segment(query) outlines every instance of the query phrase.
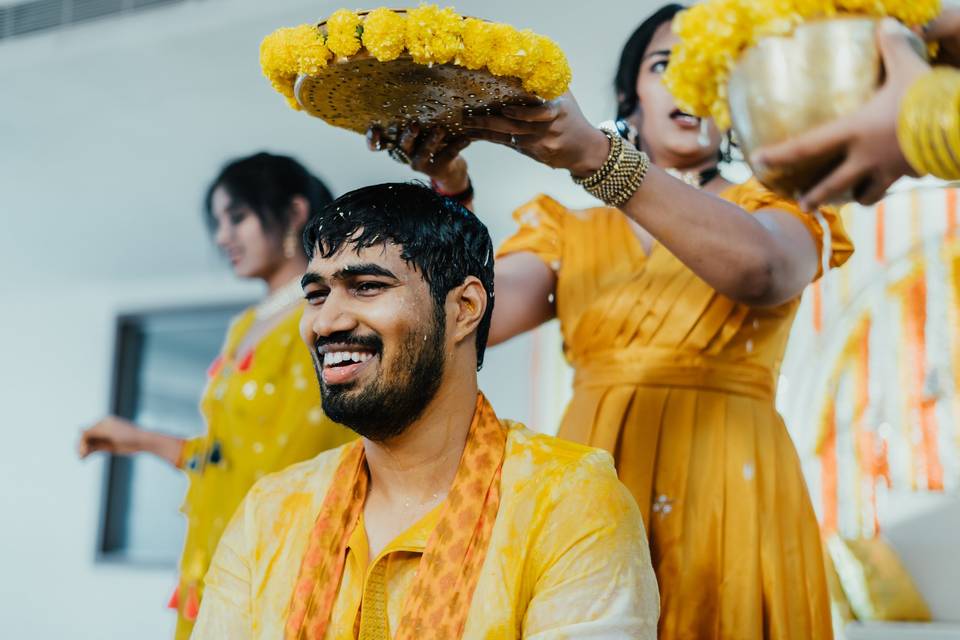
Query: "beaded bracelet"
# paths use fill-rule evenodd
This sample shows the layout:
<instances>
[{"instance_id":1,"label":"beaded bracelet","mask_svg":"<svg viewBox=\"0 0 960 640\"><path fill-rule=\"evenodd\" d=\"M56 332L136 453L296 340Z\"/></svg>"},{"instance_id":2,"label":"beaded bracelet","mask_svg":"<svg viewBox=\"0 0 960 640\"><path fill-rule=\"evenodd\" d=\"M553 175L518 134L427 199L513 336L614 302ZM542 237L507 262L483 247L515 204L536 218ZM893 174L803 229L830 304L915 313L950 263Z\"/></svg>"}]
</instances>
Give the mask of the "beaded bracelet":
<instances>
[{"instance_id":1,"label":"beaded bracelet","mask_svg":"<svg viewBox=\"0 0 960 640\"><path fill-rule=\"evenodd\" d=\"M911 167L922 175L931 174L940 178L950 180L960 179L960 71L940 67L918 79L908 90L902 101L898 120L897 137L904 155Z\"/></svg>"},{"instance_id":2,"label":"beaded bracelet","mask_svg":"<svg viewBox=\"0 0 960 640\"><path fill-rule=\"evenodd\" d=\"M615 131L602 127L601 129L610 141L610 152L605 162L594 174L585 178L573 178L574 182L608 205L619 208L631 198L641 186L650 165L649 156L631 145L624 144L623 140Z\"/></svg>"}]
</instances>

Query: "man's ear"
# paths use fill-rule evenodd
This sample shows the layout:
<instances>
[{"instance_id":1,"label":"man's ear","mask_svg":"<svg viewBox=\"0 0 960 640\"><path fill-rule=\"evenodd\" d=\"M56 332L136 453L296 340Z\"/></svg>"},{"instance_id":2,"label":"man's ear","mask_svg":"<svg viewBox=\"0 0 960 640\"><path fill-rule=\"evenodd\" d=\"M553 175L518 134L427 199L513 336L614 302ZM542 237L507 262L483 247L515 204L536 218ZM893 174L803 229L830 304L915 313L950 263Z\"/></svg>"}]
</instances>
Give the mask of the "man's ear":
<instances>
[{"instance_id":1,"label":"man's ear","mask_svg":"<svg viewBox=\"0 0 960 640\"><path fill-rule=\"evenodd\" d=\"M456 305L455 329L453 334L456 344L474 333L485 314L487 305L487 293L480 280L474 276L468 276L462 285L451 290L451 302Z\"/></svg>"}]
</instances>

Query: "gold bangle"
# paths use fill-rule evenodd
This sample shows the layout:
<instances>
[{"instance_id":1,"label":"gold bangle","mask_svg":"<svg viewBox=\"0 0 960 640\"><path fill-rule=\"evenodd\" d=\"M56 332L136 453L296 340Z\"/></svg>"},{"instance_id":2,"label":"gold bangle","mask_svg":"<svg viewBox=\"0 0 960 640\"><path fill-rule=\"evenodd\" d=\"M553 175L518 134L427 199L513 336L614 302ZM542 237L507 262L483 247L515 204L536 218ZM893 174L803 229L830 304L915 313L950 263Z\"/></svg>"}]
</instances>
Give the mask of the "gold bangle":
<instances>
[{"instance_id":1,"label":"gold bangle","mask_svg":"<svg viewBox=\"0 0 960 640\"><path fill-rule=\"evenodd\" d=\"M922 175L931 174L943 179L954 180L960 179L960 101L960 71L948 68L937 68L918 79L908 90L901 104L897 127L897 136L904 156L913 169Z\"/></svg>"},{"instance_id":2,"label":"gold bangle","mask_svg":"<svg viewBox=\"0 0 960 640\"><path fill-rule=\"evenodd\" d=\"M947 114L943 105L950 105L949 93L942 84L938 83L936 96L929 96L923 112L922 121L925 125L922 130L922 140L921 149L927 162L927 166L931 167L930 173L937 176L942 176L950 173L956 168L950 160L950 154L946 147L945 131L949 126L949 118L943 118ZM955 107L953 112L957 113Z\"/></svg>"},{"instance_id":3,"label":"gold bangle","mask_svg":"<svg viewBox=\"0 0 960 640\"><path fill-rule=\"evenodd\" d=\"M622 154L623 140L616 131L601 127L600 129L607 138L610 144L610 150L607 158L598 170L585 178L573 178L574 183L579 185L588 190L595 187L608 178Z\"/></svg>"}]
</instances>

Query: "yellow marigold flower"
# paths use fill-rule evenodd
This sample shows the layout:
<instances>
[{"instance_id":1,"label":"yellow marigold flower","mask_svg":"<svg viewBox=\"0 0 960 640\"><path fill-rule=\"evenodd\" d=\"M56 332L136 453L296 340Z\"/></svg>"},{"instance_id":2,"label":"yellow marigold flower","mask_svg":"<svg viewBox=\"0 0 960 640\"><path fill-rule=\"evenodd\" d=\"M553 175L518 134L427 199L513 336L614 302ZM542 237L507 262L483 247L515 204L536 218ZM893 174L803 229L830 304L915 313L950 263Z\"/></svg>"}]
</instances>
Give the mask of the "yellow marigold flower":
<instances>
[{"instance_id":1,"label":"yellow marigold flower","mask_svg":"<svg viewBox=\"0 0 960 640\"><path fill-rule=\"evenodd\" d=\"M493 75L518 75L522 64L522 38L520 32L515 28L506 24L495 23L490 25L487 57L487 67Z\"/></svg>"},{"instance_id":2,"label":"yellow marigold flower","mask_svg":"<svg viewBox=\"0 0 960 640\"><path fill-rule=\"evenodd\" d=\"M493 38L492 24L475 18L466 18L463 23L461 36L463 45L457 57L456 62L469 69L480 69L487 65L492 47L491 43Z\"/></svg>"},{"instance_id":3,"label":"yellow marigold flower","mask_svg":"<svg viewBox=\"0 0 960 640\"><path fill-rule=\"evenodd\" d=\"M327 38L326 45L334 55L342 57L348 57L358 52L361 47L360 33L361 29L361 19L355 12L345 9L340 9L333 13L328 19L326 23Z\"/></svg>"},{"instance_id":4,"label":"yellow marigold flower","mask_svg":"<svg viewBox=\"0 0 960 640\"><path fill-rule=\"evenodd\" d=\"M452 62L470 69L486 69L493 75L519 78L526 90L551 99L565 92L571 79L571 71L564 55L556 43L529 30L519 31L510 25L485 22L474 18L464 19L449 8L441 9L434 5L422 5L404 14L385 8L376 9L361 19L355 12L338 10L327 19L325 36L317 27L309 25L278 30L265 39L261 47L261 62L264 73L278 92L282 93L294 108L299 109L294 94L294 85L299 74L315 75L327 65L332 56L349 57L359 52L362 46L381 63L394 60L407 51L415 62L422 64L444 64Z\"/></svg>"},{"instance_id":5,"label":"yellow marigold flower","mask_svg":"<svg viewBox=\"0 0 960 640\"><path fill-rule=\"evenodd\" d=\"M405 31L407 48L414 61L421 64L446 63L452 60L460 51L462 44L460 38L464 20L450 8L441 9L435 5L423 5L408 11Z\"/></svg>"},{"instance_id":6,"label":"yellow marigold flower","mask_svg":"<svg viewBox=\"0 0 960 640\"><path fill-rule=\"evenodd\" d=\"M330 54L323 42L322 35L314 25L301 25L297 27L279 29L265 38L261 44L260 57L262 71L275 89L287 98L288 103L295 109L300 109L293 92L297 75L303 73L315 73L326 65Z\"/></svg>"},{"instance_id":7,"label":"yellow marigold flower","mask_svg":"<svg viewBox=\"0 0 960 640\"><path fill-rule=\"evenodd\" d=\"M549 38L531 33L524 36L524 44L525 54L523 85L525 89L546 99L553 99L565 93L572 78L572 73L566 58L559 46Z\"/></svg>"},{"instance_id":8,"label":"yellow marigold flower","mask_svg":"<svg viewBox=\"0 0 960 640\"><path fill-rule=\"evenodd\" d=\"M764 37L790 35L796 26L807 20L829 18L840 14L894 17L911 26L924 24L940 13L940 0L707 0L679 14L674 22L674 30L681 40L675 47L664 80L681 109L702 117L712 116L721 128L729 127L729 110L726 98L726 88L730 73L743 52Z\"/></svg>"},{"instance_id":9,"label":"yellow marigold flower","mask_svg":"<svg viewBox=\"0 0 960 640\"><path fill-rule=\"evenodd\" d=\"M406 19L404 15L386 8L378 8L367 15L363 22L362 41L365 48L380 62L386 62L396 59L403 53L405 46L405 39Z\"/></svg>"}]
</instances>

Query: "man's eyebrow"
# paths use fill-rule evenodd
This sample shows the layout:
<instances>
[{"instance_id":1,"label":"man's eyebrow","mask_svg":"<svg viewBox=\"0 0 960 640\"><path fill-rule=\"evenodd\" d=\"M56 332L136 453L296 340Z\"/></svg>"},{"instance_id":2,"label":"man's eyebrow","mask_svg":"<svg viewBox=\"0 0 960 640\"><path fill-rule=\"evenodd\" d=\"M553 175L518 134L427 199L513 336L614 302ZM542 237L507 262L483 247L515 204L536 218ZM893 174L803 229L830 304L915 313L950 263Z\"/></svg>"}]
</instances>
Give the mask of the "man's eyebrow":
<instances>
[{"instance_id":1,"label":"man's eyebrow","mask_svg":"<svg viewBox=\"0 0 960 640\"><path fill-rule=\"evenodd\" d=\"M320 285L326 282L326 279L318 273L307 271L301 279L301 287L305 288L309 285L313 284Z\"/></svg>"},{"instance_id":2,"label":"man's eyebrow","mask_svg":"<svg viewBox=\"0 0 960 640\"><path fill-rule=\"evenodd\" d=\"M650 58L658 55L663 56L671 56L671 50L656 50L651 52L644 56L641 62L645 61Z\"/></svg>"},{"instance_id":3,"label":"man's eyebrow","mask_svg":"<svg viewBox=\"0 0 960 640\"><path fill-rule=\"evenodd\" d=\"M396 280L398 279L394 273L385 268L373 263L362 263L364 264L349 265L335 272L329 279L336 280L343 280L363 276L376 276L390 278ZM326 283L328 279L317 272L309 271L301 278L301 287L305 288L309 285L321 285Z\"/></svg>"},{"instance_id":4,"label":"man's eyebrow","mask_svg":"<svg viewBox=\"0 0 960 640\"><path fill-rule=\"evenodd\" d=\"M364 263L362 264L348 265L335 273L333 277L337 279L344 279L361 276L377 276L390 278L396 280L397 278L395 274L389 270L379 265L372 263Z\"/></svg>"}]
</instances>

